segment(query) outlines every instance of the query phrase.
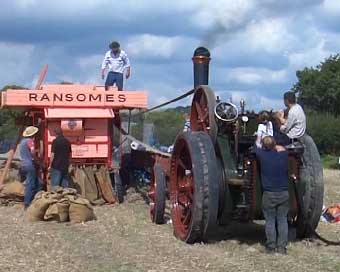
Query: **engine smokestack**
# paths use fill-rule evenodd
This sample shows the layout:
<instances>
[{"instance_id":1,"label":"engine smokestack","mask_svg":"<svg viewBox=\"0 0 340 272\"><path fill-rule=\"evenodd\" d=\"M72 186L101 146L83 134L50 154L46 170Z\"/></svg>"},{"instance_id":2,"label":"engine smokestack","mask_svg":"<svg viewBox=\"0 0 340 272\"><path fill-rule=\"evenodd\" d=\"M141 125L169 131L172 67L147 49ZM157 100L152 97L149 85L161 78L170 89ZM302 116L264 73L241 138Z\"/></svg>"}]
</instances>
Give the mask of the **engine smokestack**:
<instances>
[{"instance_id":1,"label":"engine smokestack","mask_svg":"<svg viewBox=\"0 0 340 272\"><path fill-rule=\"evenodd\" d=\"M211 58L210 57L210 53L208 49L204 47L198 47L194 52L193 59L192 57L193 63L194 81L194 85L195 89L198 85L208 85L209 77L209 63Z\"/></svg>"}]
</instances>

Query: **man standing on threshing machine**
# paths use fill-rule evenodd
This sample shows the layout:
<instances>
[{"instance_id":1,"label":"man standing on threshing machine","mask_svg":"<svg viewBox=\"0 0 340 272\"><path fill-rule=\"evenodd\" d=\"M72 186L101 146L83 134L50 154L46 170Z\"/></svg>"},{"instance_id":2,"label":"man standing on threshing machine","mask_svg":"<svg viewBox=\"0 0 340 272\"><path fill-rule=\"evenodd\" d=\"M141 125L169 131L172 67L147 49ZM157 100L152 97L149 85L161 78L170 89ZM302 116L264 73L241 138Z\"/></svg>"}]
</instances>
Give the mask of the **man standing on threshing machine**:
<instances>
[{"instance_id":1,"label":"man standing on threshing machine","mask_svg":"<svg viewBox=\"0 0 340 272\"><path fill-rule=\"evenodd\" d=\"M29 206L34 198L35 194L41 189L41 185L39 179L37 175L37 171L35 161L35 154L34 135L39 131L38 127L30 126L24 130L23 134L23 138L20 143L19 148L21 160L20 174L22 175L22 179L26 179L24 198L24 202L25 210Z\"/></svg>"},{"instance_id":2,"label":"man standing on threshing machine","mask_svg":"<svg viewBox=\"0 0 340 272\"><path fill-rule=\"evenodd\" d=\"M51 150L50 166L51 176L51 183L52 187L60 186L66 189L69 185L68 178L69 162L72 154L71 145L68 139L64 137L61 127L54 128L54 131L57 137L53 140Z\"/></svg>"},{"instance_id":3,"label":"man standing on threshing machine","mask_svg":"<svg viewBox=\"0 0 340 272\"><path fill-rule=\"evenodd\" d=\"M288 176L288 152L282 147L277 147L274 138L271 136L265 136L262 141L262 148L256 148L255 152L256 156L260 163L261 175L261 181L263 193L262 200L262 209L266 222L265 227L266 239L266 253L275 253L286 254L287 250L286 247L288 243L288 226L287 217L289 209Z\"/></svg>"},{"instance_id":4,"label":"man standing on threshing machine","mask_svg":"<svg viewBox=\"0 0 340 272\"><path fill-rule=\"evenodd\" d=\"M294 93L290 91L284 94L284 103L285 105L288 109L288 115L286 119L284 117L282 113L280 117L279 116L282 126L281 124L280 130L288 136L293 141L299 139L305 135L306 129L306 117L304 112L302 108L299 104L296 103L296 98L295 93Z\"/></svg>"},{"instance_id":5,"label":"man standing on threshing machine","mask_svg":"<svg viewBox=\"0 0 340 272\"><path fill-rule=\"evenodd\" d=\"M108 68L108 73L106 79L105 86L106 90L111 86L116 85L119 91L123 90L123 83L124 71L127 80L130 76L131 72L130 63L129 59L127 55L124 51L120 49L120 44L114 40L109 46L110 50L106 52L104 59L102 63L102 72L101 76L103 80L105 77L105 69Z\"/></svg>"}]
</instances>

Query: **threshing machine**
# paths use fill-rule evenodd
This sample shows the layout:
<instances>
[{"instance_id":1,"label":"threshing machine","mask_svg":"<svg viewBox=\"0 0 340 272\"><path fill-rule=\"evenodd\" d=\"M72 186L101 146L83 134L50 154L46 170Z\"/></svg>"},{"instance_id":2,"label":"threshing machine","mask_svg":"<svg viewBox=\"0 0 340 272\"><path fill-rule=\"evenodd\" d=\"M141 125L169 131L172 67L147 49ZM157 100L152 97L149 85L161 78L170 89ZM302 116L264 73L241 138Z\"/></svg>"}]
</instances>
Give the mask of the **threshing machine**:
<instances>
[{"instance_id":1,"label":"threshing machine","mask_svg":"<svg viewBox=\"0 0 340 272\"><path fill-rule=\"evenodd\" d=\"M47 170L49 163L51 151L51 144L55 137L54 128L61 127L64 135L70 140L72 147L71 165L77 169L81 168L85 177L93 179L93 171L86 170L95 168L102 173L98 177L98 181L101 187L104 199L109 202L115 201L110 194L111 181L108 172L114 172L115 182L121 184L119 173L119 165L113 164L112 159L112 151L114 147L114 129L118 136L121 122L119 111L125 109L141 109L147 107L147 92L127 91L119 91L115 87L105 90L104 86L69 84L49 84L43 85L39 84L34 90L9 89L1 93L1 108L12 109L20 109L25 113L21 121L22 126L32 125L38 127L39 131L36 138L37 156L41 164L41 178L46 184L48 175ZM118 198L122 200L121 194ZM119 141L115 146L119 146ZM45 70L42 75L46 74Z\"/></svg>"}]
</instances>

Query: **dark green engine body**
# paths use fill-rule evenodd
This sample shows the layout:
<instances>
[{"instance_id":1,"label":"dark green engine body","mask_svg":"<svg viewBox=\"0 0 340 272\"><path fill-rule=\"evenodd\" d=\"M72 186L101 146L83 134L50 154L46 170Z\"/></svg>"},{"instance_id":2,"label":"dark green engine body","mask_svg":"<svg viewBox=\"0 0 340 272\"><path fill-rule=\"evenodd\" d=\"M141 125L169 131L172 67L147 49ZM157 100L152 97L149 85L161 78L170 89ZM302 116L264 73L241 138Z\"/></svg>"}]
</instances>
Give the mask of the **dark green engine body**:
<instances>
[{"instance_id":1,"label":"dark green engine body","mask_svg":"<svg viewBox=\"0 0 340 272\"><path fill-rule=\"evenodd\" d=\"M259 220L263 219L262 208L262 193L260 167L255 155L252 151L256 138L254 134L257 129L257 115L254 113L246 113L239 116L238 119L230 123L218 122L218 133L216 143L216 152L221 162L221 169L223 177L221 185L220 183L219 224L228 224L232 220L242 221ZM289 182L290 204L290 211L289 215L292 220L297 216L298 208L293 179L299 179L300 154L295 150L289 150L289 176L292 180ZM305 186L299 180L299 185L302 189ZM247 122L243 121L245 115Z\"/></svg>"}]
</instances>

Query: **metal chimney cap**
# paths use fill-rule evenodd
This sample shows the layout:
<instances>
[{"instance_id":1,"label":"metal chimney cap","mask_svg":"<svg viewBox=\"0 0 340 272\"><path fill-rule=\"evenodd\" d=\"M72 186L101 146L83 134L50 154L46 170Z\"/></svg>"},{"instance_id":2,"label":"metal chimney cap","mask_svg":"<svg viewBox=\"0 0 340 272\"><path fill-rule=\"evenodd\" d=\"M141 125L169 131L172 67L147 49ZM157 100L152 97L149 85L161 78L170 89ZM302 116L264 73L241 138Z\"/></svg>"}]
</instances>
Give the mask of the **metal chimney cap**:
<instances>
[{"instance_id":1,"label":"metal chimney cap","mask_svg":"<svg viewBox=\"0 0 340 272\"><path fill-rule=\"evenodd\" d=\"M203 47L197 47L194 52L194 56L193 54L194 57L199 56L203 56L209 58L210 58L210 52L207 48Z\"/></svg>"}]
</instances>

